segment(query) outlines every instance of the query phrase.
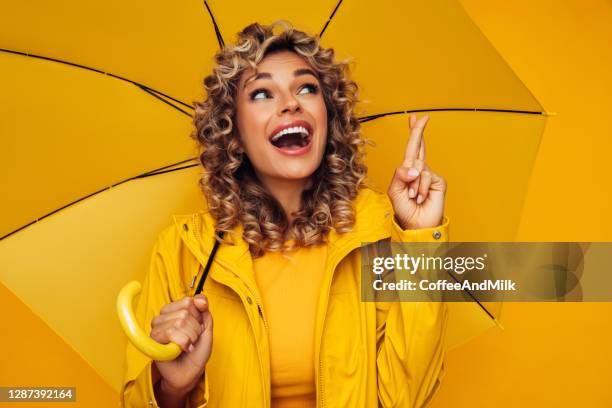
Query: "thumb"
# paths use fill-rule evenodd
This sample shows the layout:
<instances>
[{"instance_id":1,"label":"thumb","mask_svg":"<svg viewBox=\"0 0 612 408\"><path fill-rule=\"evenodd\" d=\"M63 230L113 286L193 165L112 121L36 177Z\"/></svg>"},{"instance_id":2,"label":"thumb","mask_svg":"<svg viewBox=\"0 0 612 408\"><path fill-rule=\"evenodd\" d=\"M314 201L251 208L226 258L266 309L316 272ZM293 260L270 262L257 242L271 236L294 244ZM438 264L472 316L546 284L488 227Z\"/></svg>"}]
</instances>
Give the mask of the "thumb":
<instances>
[{"instance_id":1,"label":"thumb","mask_svg":"<svg viewBox=\"0 0 612 408\"><path fill-rule=\"evenodd\" d=\"M206 296L202 294L199 294L194 297L194 303L198 311L203 312L207 310L208 308L208 300Z\"/></svg>"},{"instance_id":2,"label":"thumb","mask_svg":"<svg viewBox=\"0 0 612 408\"><path fill-rule=\"evenodd\" d=\"M203 330L196 342L189 347L189 352L193 354L195 358L202 361L206 361L210 353L212 337L212 327L213 323L212 319L212 315L208 309L208 302L206 296L199 294L194 297L194 302L197 309L201 312L203 320L201 324Z\"/></svg>"},{"instance_id":3,"label":"thumb","mask_svg":"<svg viewBox=\"0 0 612 408\"><path fill-rule=\"evenodd\" d=\"M212 316L210 312L206 312L204 315L204 323L202 323L203 332L202 332L197 341L189 346L189 352L197 361L201 361L205 364L210 356L212 344Z\"/></svg>"},{"instance_id":4,"label":"thumb","mask_svg":"<svg viewBox=\"0 0 612 408\"><path fill-rule=\"evenodd\" d=\"M396 169L388 190L388 194L396 194L401 192L405 190L410 182L414 181L418 178L420 173L418 169L405 166L401 166Z\"/></svg>"}]
</instances>

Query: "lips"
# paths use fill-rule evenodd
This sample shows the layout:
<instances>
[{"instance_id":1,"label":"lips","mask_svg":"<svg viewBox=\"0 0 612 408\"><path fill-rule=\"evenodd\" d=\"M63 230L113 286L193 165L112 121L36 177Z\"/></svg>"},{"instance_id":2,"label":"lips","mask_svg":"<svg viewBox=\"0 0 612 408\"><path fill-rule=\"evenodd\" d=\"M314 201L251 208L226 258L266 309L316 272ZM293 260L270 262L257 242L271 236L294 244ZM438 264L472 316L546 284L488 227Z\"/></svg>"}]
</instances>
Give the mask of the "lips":
<instances>
[{"instance_id":1,"label":"lips","mask_svg":"<svg viewBox=\"0 0 612 408\"><path fill-rule=\"evenodd\" d=\"M277 127L270 133L269 137L269 141L272 141L273 136L274 136L283 130L286 129L294 127L302 127L304 128L308 131L310 139L312 136L312 127L307 121L301 120L295 120L293 122L281 125Z\"/></svg>"},{"instance_id":2,"label":"lips","mask_svg":"<svg viewBox=\"0 0 612 408\"><path fill-rule=\"evenodd\" d=\"M276 151L284 155L295 157L305 155L310 151L313 143L313 133L312 126L306 120L295 120L293 121L276 127L269 137L269 141Z\"/></svg>"}]
</instances>

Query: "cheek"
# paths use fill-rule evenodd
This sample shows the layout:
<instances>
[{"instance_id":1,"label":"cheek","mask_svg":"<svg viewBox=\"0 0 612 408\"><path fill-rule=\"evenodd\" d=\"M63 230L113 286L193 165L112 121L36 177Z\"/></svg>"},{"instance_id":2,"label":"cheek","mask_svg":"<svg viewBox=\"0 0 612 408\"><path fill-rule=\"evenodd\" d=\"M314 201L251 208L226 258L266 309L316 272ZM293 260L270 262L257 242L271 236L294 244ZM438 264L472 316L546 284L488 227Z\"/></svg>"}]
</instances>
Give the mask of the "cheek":
<instances>
[{"instance_id":1,"label":"cheek","mask_svg":"<svg viewBox=\"0 0 612 408\"><path fill-rule=\"evenodd\" d=\"M328 119L326 106L322 97L321 99L312 104L310 108L310 112L316 122L317 128L324 132L321 133L327 135L327 121Z\"/></svg>"},{"instance_id":2,"label":"cheek","mask_svg":"<svg viewBox=\"0 0 612 408\"><path fill-rule=\"evenodd\" d=\"M321 133L323 136L323 142L324 146L326 144L329 130L328 127L328 117L326 108L324 104L323 104L322 108L320 108L316 119L318 123L319 128L321 129Z\"/></svg>"},{"instance_id":3,"label":"cheek","mask_svg":"<svg viewBox=\"0 0 612 408\"><path fill-rule=\"evenodd\" d=\"M256 149L262 145L261 139L266 137L265 133L266 125L264 112L260 112L255 109L248 109L250 110L245 110L237 114L237 129L241 137L241 140L243 145L247 151Z\"/></svg>"}]
</instances>

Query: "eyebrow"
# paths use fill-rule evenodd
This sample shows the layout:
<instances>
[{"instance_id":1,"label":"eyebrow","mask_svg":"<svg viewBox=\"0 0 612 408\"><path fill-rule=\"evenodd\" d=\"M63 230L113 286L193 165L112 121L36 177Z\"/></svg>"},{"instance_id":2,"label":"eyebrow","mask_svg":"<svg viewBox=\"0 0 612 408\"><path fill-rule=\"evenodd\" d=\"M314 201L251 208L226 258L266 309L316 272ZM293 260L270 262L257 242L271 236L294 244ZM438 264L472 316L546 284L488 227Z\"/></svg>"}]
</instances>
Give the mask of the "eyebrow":
<instances>
[{"instance_id":1,"label":"eyebrow","mask_svg":"<svg viewBox=\"0 0 612 408\"><path fill-rule=\"evenodd\" d=\"M247 85L256 80L261 79L272 79L272 74L265 72L260 72L246 80L243 86L244 90L247 86ZM294 71L294 77L306 75L311 75L318 78L314 71L308 68L301 68Z\"/></svg>"}]
</instances>

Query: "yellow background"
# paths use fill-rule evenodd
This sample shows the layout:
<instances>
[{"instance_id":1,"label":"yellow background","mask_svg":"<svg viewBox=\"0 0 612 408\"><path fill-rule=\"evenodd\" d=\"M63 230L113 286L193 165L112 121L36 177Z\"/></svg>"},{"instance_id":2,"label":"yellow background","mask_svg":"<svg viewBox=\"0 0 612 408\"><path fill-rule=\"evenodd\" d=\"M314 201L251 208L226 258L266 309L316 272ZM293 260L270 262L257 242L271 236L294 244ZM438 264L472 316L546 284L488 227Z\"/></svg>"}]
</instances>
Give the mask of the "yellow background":
<instances>
[{"instance_id":1,"label":"yellow background","mask_svg":"<svg viewBox=\"0 0 612 408\"><path fill-rule=\"evenodd\" d=\"M530 241L611 241L612 225L606 210L612 206L612 187L608 178L612 171L610 160L612 129L608 114L612 106L612 57L610 51L612 40L612 3L603 0L539 1L514 0L510 2L477 0L460 0L463 6L488 39L544 107L560 114L548 119L530 182L517 240ZM506 330L492 329L447 354L447 377L432 406L436 408L446 407L567 406L612 407L612 353L609 348L612 343L612 304L514 304L506 303L501 317ZM77 403L70 406L95 407L117 406L118 395L83 359L36 315L0 284L2 346L7 352L0 353L0 385L71 385L77 387ZM453 241L463 237L453 234Z\"/></svg>"},{"instance_id":2,"label":"yellow background","mask_svg":"<svg viewBox=\"0 0 612 408\"><path fill-rule=\"evenodd\" d=\"M612 219L607 215L612 203L611 173L612 127L609 114L612 107L612 51L612 3L604 0L560 1L537 1L515 0L507 2L480 0L460 0L473 20L547 110L559 112L559 116L549 117L529 187L517 241L612 241ZM541 303L505 303L501 314L505 332L493 329L447 354L448 374L432 407L612 407L612 303L545 304Z\"/></svg>"}]
</instances>

